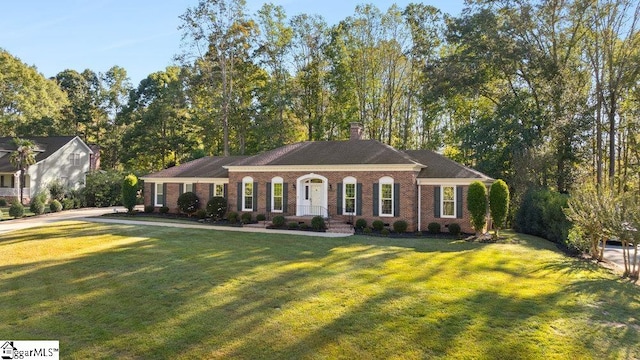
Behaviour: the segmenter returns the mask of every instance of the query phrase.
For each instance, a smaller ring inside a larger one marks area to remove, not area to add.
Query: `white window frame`
[[[71,166],[72,166],[76,167],[81,166],[81,154],[79,153],[71,153],[68,158]]]
[[[164,196],[166,196],[166,194],[164,194],[164,184],[162,183],[157,183],[155,184],[154,201],[154,205],[157,207],[162,207],[164,202]],[[161,194],[162,194],[163,198],[163,201],[159,202],[158,201],[158,195]]]
[[[343,190],[342,199],[342,207],[343,215],[356,215],[357,211],[357,179],[354,177],[347,177],[343,179],[342,192]],[[347,212],[347,185],[353,185],[353,212]]]
[[[379,197],[378,195],[379,201],[379,217],[393,217],[395,212],[394,205],[395,201],[394,196],[394,182],[393,178],[389,177],[384,177],[379,179]],[[383,204],[384,200],[391,200],[390,213],[383,213]],[[390,188],[390,198],[383,198],[383,189],[387,184]]]
[[[440,218],[456,218],[457,216],[456,211],[457,213],[457,190],[455,185],[442,185],[440,188],[441,193],[440,196]],[[445,200],[445,188],[452,188],[453,192],[453,199]],[[453,204],[453,214],[445,214],[445,202]]]
[[[243,177],[242,186],[242,211],[253,211],[253,205],[255,201],[255,189],[253,188],[253,184],[254,182],[252,177]],[[247,196],[247,185],[251,184],[251,194]],[[251,200],[251,204],[248,208],[247,206],[247,200],[250,196]]]
[[[183,193],[189,192],[193,192],[193,183],[183,183]],[[192,189],[188,189],[189,186]]]
[[[213,196],[216,197],[224,197],[224,184],[219,183],[216,183],[212,186],[214,186],[214,192]]]
[[[284,208],[284,182],[282,177],[275,177],[272,179],[271,186],[271,211],[275,213],[282,213]],[[282,191],[280,197],[279,195],[281,208],[276,210],[275,205],[275,201],[276,197],[275,193],[276,185],[280,185]]]

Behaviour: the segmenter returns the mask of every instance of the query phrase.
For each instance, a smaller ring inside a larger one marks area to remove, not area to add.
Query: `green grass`
[[[561,255],[548,242],[535,238],[507,234],[520,244],[480,244],[440,239],[392,239],[357,237],[337,239],[183,229],[66,222],[53,226],[5,234],[0,243],[0,339],[59,339],[62,358],[154,358],[336,359],[409,358],[521,359],[640,358],[640,289],[591,264]]]

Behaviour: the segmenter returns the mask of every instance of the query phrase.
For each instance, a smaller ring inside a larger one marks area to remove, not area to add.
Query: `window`
[[[356,215],[356,179],[352,177],[348,177],[343,180],[343,215]]]
[[[224,197],[224,185],[222,184],[215,184],[214,187],[214,196],[219,197]]]
[[[71,166],[80,166],[81,164],[80,160],[81,158],[80,154],[78,153],[73,153],[69,155],[69,161]]]
[[[456,192],[455,186],[441,186],[441,217],[445,218],[449,217],[450,218],[456,218]]]
[[[272,179],[272,211],[277,212],[283,212],[283,179],[279,177],[275,177],[277,178]]]
[[[250,177],[245,177],[242,184],[243,192],[243,211],[253,211],[254,203],[254,196],[253,179]]]
[[[164,184],[160,183],[158,183],[154,186],[156,186],[155,193],[156,194],[155,199],[155,206],[163,206],[164,204]]]
[[[185,192],[193,192],[193,184],[191,183],[186,183],[188,184],[184,184],[183,191],[183,192],[187,193]]]
[[[393,205],[394,201],[393,194],[393,179],[389,177],[385,177],[380,179],[380,216],[393,216],[394,212]]]

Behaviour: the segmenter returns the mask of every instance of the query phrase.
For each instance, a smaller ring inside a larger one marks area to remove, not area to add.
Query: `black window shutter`
[[[457,188],[456,186],[456,217],[459,219],[463,218],[463,188],[462,186],[458,186]]]
[[[288,209],[288,183],[283,183],[283,212],[286,213],[287,213]]]
[[[238,182],[237,185],[237,211],[242,211],[243,209],[243,196],[244,194],[242,186],[242,182]]]
[[[184,183],[179,183],[179,195],[182,195],[184,192]]]
[[[374,182],[373,187],[373,216],[378,216],[379,214],[379,184]]]
[[[164,183],[163,186],[163,206],[167,207],[167,183]]]
[[[394,200],[393,198],[394,204],[394,216],[396,217],[400,216],[400,184],[395,182],[394,187],[394,194],[393,192]]]
[[[226,199],[228,196],[228,184],[223,184],[223,197]]]
[[[272,193],[271,185],[273,185],[269,182],[267,182],[266,185],[266,211],[272,211],[271,198],[271,191]]]
[[[197,183],[192,183],[192,192],[196,194],[197,194]]]
[[[440,186],[434,186],[434,217],[436,218],[440,218],[440,212],[441,214],[440,207],[440,197],[441,193]]]
[[[356,215],[361,216],[362,214],[362,183],[357,183],[356,186]]]
[[[253,211],[257,211],[258,209],[258,182],[254,182],[253,185]]]
[[[210,199],[213,198],[215,193],[214,190],[215,185],[213,184],[209,184],[209,197]]]
[[[338,182],[336,186],[337,190],[336,196],[337,198],[337,214],[342,216],[343,212],[343,206],[342,208],[343,200],[343,184]]]
[[[151,183],[150,185],[151,191],[151,195],[150,193],[151,199],[151,205],[154,206],[155,206],[156,202],[155,193],[156,188],[156,184],[155,183]]]

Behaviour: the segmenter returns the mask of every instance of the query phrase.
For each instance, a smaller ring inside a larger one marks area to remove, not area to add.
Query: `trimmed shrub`
[[[449,233],[455,236],[456,236],[460,235],[461,231],[461,226],[457,223],[452,223],[448,225],[448,229]]]
[[[47,188],[52,199],[58,200],[59,201],[63,201],[66,190],[65,187],[60,181],[56,180],[55,180],[50,183],[49,183]]]
[[[196,217],[199,219],[205,219],[207,217],[207,213],[206,210],[202,209],[198,209],[195,213]]]
[[[239,216],[237,212],[230,212],[227,214],[227,218],[230,224],[235,224],[238,222],[239,218]]]
[[[432,222],[428,224],[427,228],[429,233],[434,234],[439,234],[441,231],[441,226],[439,223],[435,222]]]
[[[474,181],[469,185],[467,197],[467,209],[469,210],[471,217],[471,223],[476,232],[476,235],[481,234],[486,224],[487,202],[487,190],[485,185],[479,181]]]
[[[70,190],[68,193],[68,197],[74,200],[74,208],[78,208],[85,207],[86,205],[85,193],[85,189],[83,188],[84,189],[74,190]]]
[[[372,222],[372,226],[374,230],[378,231],[382,231],[384,227],[384,222],[380,220],[376,220]]]
[[[280,227],[284,226],[285,222],[285,217],[281,215],[276,215],[278,216],[274,216],[272,220],[272,225],[275,227]]]
[[[389,229],[384,228],[380,233],[381,233],[381,235],[385,236],[389,236],[390,234],[390,233]]]
[[[291,229],[297,229],[299,226],[300,225],[296,222],[289,222],[288,224],[288,228]]]
[[[253,222],[253,218],[252,213],[246,212],[244,213],[242,213],[241,218],[243,224],[248,224]]]
[[[108,171],[94,171],[86,176],[86,185],[83,192],[85,196],[86,205],[90,207],[105,207],[117,205],[121,205],[122,193],[121,189],[123,174],[114,170],[110,170]]]
[[[144,212],[147,213],[153,213],[155,209],[156,208],[152,205],[145,205],[144,208]]]
[[[518,210],[515,216],[514,229],[519,232],[533,235],[545,238],[553,242],[565,244],[571,224],[564,214],[564,210],[567,206],[568,196],[557,192],[546,189],[529,189],[525,194]]]
[[[406,221],[402,220],[398,220],[393,223],[393,226],[394,232],[398,233],[402,233],[406,232],[408,228],[408,224]]]
[[[489,194],[489,205],[491,217],[496,230],[496,236],[498,236],[498,231],[503,228],[508,213],[510,198],[509,190],[507,184],[503,180],[499,179],[492,184]]]
[[[363,233],[366,234],[371,234],[372,232],[372,228],[368,227],[366,227],[363,229]]]
[[[60,212],[62,209],[63,208],[61,202],[55,199],[50,202],[50,208],[51,212]]]
[[[325,229],[325,223],[324,219],[320,216],[314,216],[311,221],[311,225],[312,229],[316,231],[320,231]]]
[[[364,219],[360,218],[356,220],[355,224],[355,228],[361,230],[367,227],[367,223],[366,219]]]
[[[300,231],[301,230],[305,230],[309,229],[309,225],[305,223],[301,223],[303,224],[299,224]]]
[[[64,198],[62,201],[63,209],[65,210],[69,210],[74,208],[75,207],[75,203],[73,199],[68,198]]]
[[[131,213],[135,206],[137,201],[138,179],[135,175],[129,173],[124,179],[122,183],[122,202],[124,207]]]
[[[215,220],[222,220],[227,211],[227,200],[223,197],[215,196],[217,197],[213,197],[207,202],[206,209],[207,214]]]
[[[6,207],[8,205],[6,199],[2,198],[0,198],[0,206],[2,207]]]
[[[24,215],[24,207],[19,201],[15,200],[11,203],[11,205],[9,209],[9,215],[14,218],[22,218]]]
[[[177,202],[178,208],[181,212],[185,213],[189,216],[192,216],[200,207],[200,201],[196,194],[192,192],[185,192],[179,196]]]
[[[256,219],[258,221],[265,221],[266,219],[266,218],[265,214],[257,214]]]
[[[169,207],[165,206],[163,206],[159,208],[159,212],[162,214],[167,214],[169,211]]]
[[[38,215],[44,213],[45,209],[45,205],[43,201],[38,197],[36,197],[30,204],[30,211],[35,214]]]

